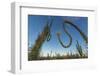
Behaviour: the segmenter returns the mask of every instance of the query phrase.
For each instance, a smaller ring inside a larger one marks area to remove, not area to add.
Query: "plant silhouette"
[[[40,58],[40,55],[41,49],[45,41],[48,41],[46,42],[50,41],[51,37],[51,29],[53,21],[53,18],[50,23],[50,25],[48,20],[42,31],[38,36],[35,42],[35,43],[32,48],[30,53],[28,53],[28,60],[37,60],[52,59],[62,59],[69,58],[67,59],[76,58],[87,58],[87,56],[83,53],[83,49],[81,45],[80,45],[78,41],[75,42],[77,42],[76,45],[76,49],[78,53],[74,54],[73,53],[64,55],[60,55],[59,53],[55,53],[56,56],[51,56],[52,54],[52,50],[50,54],[48,52],[47,57],[43,57],[41,56]],[[66,28],[65,29],[66,24],[68,24],[73,27],[76,29],[74,30],[77,30],[83,39],[86,44],[88,43],[88,38],[79,27],[72,22],[68,20],[63,20],[63,23],[62,28],[67,36],[69,37],[68,44],[65,45],[62,41],[60,37],[61,36],[60,32],[56,32],[58,33],[56,34],[59,42],[63,48],[69,48],[72,44],[73,39],[72,38],[71,34],[68,32]]]
[[[40,35],[38,37],[36,41],[35,40],[35,44],[32,48],[30,53],[29,54],[28,60],[37,60],[39,57],[41,49],[43,44],[46,40],[49,41],[50,41],[51,37],[50,30],[52,23],[53,19],[50,24],[50,26],[48,21],[47,23]]]
[[[79,27],[72,22],[68,20],[64,20],[63,27],[63,29],[68,36],[70,41],[69,42],[67,45],[63,45],[65,44],[61,41],[60,37],[60,33],[58,31],[57,35],[59,42],[62,46],[62,47],[67,48],[71,46],[72,42],[72,37],[71,36],[65,28],[65,24],[70,24],[70,26],[74,27],[80,34],[86,43],[87,44],[88,43],[88,39],[86,35],[82,32],[83,31],[79,29]]]

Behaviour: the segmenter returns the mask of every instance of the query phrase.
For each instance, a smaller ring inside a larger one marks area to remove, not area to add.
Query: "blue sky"
[[[74,28],[70,26],[66,26],[66,31],[67,29],[70,34],[71,34],[73,41],[71,47],[67,48],[63,48],[60,44],[57,38],[57,37],[56,33],[59,32],[61,32],[61,39],[64,43],[65,45],[67,44],[69,39],[67,35],[65,33],[62,27],[63,19],[65,19],[69,20],[75,24],[88,36],[88,18],[86,17],[66,16],[51,16],[35,15],[28,15],[28,39],[29,47],[34,46],[35,42],[35,41],[37,38],[40,33],[41,35],[41,33],[47,22],[48,21],[50,22],[53,17],[53,23],[51,29],[51,40],[49,42],[45,41],[42,47],[42,52],[45,53],[50,53],[51,51],[55,53],[56,52],[60,53],[67,52],[71,52],[69,51],[75,52],[76,46],[75,47],[76,43],[76,40],[78,40],[80,44],[81,44],[84,49],[86,49],[86,45],[87,46],[84,41],[82,37],[80,35],[78,31]]]

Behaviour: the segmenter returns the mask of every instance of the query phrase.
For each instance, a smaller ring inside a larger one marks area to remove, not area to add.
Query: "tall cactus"
[[[79,27],[70,21],[66,20],[64,20],[65,25],[66,24],[70,24],[70,26],[74,27],[80,34],[83,38],[86,43],[88,43],[88,37],[81,31]]]
[[[49,25],[48,21],[42,32],[38,37],[36,41],[35,40],[35,44],[32,48],[31,53],[29,53],[28,61],[29,60],[37,60],[40,54],[40,51],[42,46],[46,39],[48,42],[51,38],[50,30],[52,23],[52,21],[50,25]]]
[[[65,28],[64,24],[63,23],[63,27],[65,34],[66,32],[66,36],[67,34],[69,38],[69,43],[66,45],[64,45],[60,38],[60,33],[57,33],[57,36],[59,41],[62,46],[62,47],[67,48],[71,46],[72,42],[72,37],[71,36]]]

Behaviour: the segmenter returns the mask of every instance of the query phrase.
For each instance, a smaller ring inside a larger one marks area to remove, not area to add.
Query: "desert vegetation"
[[[50,60],[63,59],[77,59],[84,58],[88,58],[87,52],[83,52],[83,50],[81,46],[79,44],[78,42],[76,45],[76,51],[75,49],[76,53],[74,53],[70,51],[69,54],[67,51],[65,54],[55,53],[57,52],[53,53],[52,50],[49,54],[48,52],[46,56],[44,56],[44,55],[40,53],[40,54],[37,59],[32,59],[34,58],[30,57],[29,61],[34,60]],[[32,53],[27,53],[30,54],[31,54]],[[28,55],[30,56],[32,55]],[[35,53],[34,52],[34,54],[35,54]]]
[[[48,52],[46,56],[42,55],[41,54],[41,49],[45,41],[49,42],[51,38],[51,26],[53,21],[53,19],[49,25],[48,21],[41,33],[38,35],[36,41],[35,39],[35,43],[31,48],[29,53],[28,51],[28,59],[29,61],[36,60],[47,60],[62,59],[75,59],[84,58],[88,58],[87,50],[86,52],[85,53],[83,47],[81,45],[78,41],[77,39],[76,42],[76,46],[75,44],[76,49],[74,51],[76,52],[74,53],[70,51],[70,53],[65,52],[67,53],[61,55],[60,53],[55,52],[55,54],[52,50],[49,54]],[[56,32],[58,33],[56,34],[59,42],[59,45],[60,43],[62,47],[67,49],[68,48],[71,46],[73,40],[71,34],[65,29],[65,25],[68,23],[69,24],[77,30],[83,39],[86,44],[88,44],[88,39],[86,35],[81,31],[83,30],[80,30],[78,26],[71,22],[67,20],[64,20],[63,26],[62,27],[64,31],[69,38],[69,42],[68,40],[69,43],[66,45],[64,44],[60,38],[60,34],[61,36],[60,32]],[[88,49],[84,49],[86,50]]]

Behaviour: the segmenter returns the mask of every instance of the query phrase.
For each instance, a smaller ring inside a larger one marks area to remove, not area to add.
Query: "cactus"
[[[50,41],[51,37],[51,33],[50,35],[51,30],[50,30],[52,26],[53,20],[52,18],[50,25],[47,23],[48,29],[47,40],[48,41]],[[48,25],[49,25],[49,26],[48,27]]]
[[[41,48],[43,44],[45,41],[45,40],[49,41],[51,38],[50,30],[52,23],[52,21],[50,25],[49,25],[48,21],[42,32],[38,37],[36,41],[35,40],[35,44],[32,48],[31,53],[29,53],[28,61],[29,60],[37,60],[40,54]]]
[[[59,41],[62,46],[62,47],[67,48],[71,46],[72,42],[72,37],[71,36],[65,28],[64,23],[63,26],[64,31],[68,36],[70,40],[68,44],[66,45],[64,45],[60,38],[60,32],[57,33],[57,37]]]
[[[77,40],[76,43],[77,41],[76,48],[78,52],[81,57],[83,56],[82,48],[80,44],[79,44]]]
[[[70,21],[66,20],[64,20],[63,28],[65,32],[68,36],[70,40],[68,44],[66,45],[64,45],[60,38],[60,32],[57,33],[57,36],[59,41],[62,46],[62,47],[67,48],[71,46],[72,42],[72,37],[71,36],[65,28],[64,24],[67,24],[65,23],[69,24],[75,28],[80,34],[84,40],[86,44],[88,43],[88,39],[86,35],[79,29],[79,27]]]
[[[79,29],[79,27],[70,21],[66,20],[64,20],[64,23],[70,24],[72,26],[78,31],[83,38],[87,45],[88,41],[88,37]]]

